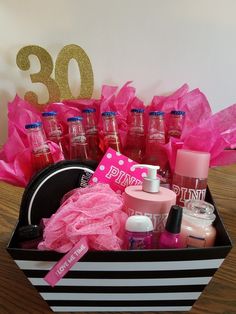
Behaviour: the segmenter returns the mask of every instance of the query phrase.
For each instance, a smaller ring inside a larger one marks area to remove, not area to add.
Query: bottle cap
[[[34,122],[36,123],[27,124],[25,125],[25,129],[33,129],[38,127],[42,125],[42,122]]]
[[[110,111],[105,111],[107,112],[103,112],[102,115],[103,116],[115,116],[116,114],[116,112]]]
[[[163,116],[164,114],[164,112],[160,111],[153,111],[149,112],[149,115],[152,116]]]
[[[96,112],[96,109],[94,108],[85,108],[87,109],[83,109],[82,112],[85,113],[91,113]]]
[[[67,119],[67,122],[72,122],[81,121],[84,119],[80,116],[75,116],[77,117],[71,117]]]
[[[165,227],[165,230],[171,233],[175,234],[179,234],[181,229],[182,215],[183,211],[182,207],[181,207],[177,205],[173,205],[170,210]]]
[[[43,112],[42,115],[44,117],[56,116],[58,114],[54,111],[50,111],[48,112]]]
[[[183,111],[177,110],[173,110],[172,109],[171,114],[176,115],[185,115],[185,112]]]
[[[194,178],[205,179],[208,177],[208,173],[210,160],[210,153],[206,152],[195,151],[182,149],[178,149],[177,152],[175,169],[175,173],[182,176]]]
[[[38,225],[28,225],[20,227],[17,233],[19,240],[28,240],[37,238],[41,236],[42,236],[43,230],[42,226]]]
[[[157,176],[157,170],[161,169],[160,168],[159,166],[150,165],[146,164],[138,164],[131,167],[134,168],[146,168],[148,171],[148,173],[146,177],[145,176],[143,180],[142,187],[143,191],[151,193],[155,193],[159,192],[160,184],[160,180]]]
[[[126,222],[125,229],[130,232],[146,232],[153,231],[153,225],[151,220],[149,217],[142,215],[129,216]]]
[[[144,113],[144,109],[140,108],[135,108],[130,110],[132,111],[130,112],[140,113]]]

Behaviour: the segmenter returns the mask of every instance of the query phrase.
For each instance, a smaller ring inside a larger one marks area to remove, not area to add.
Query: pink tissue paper
[[[60,103],[47,104],[41,109],[57,111],[59,120],[63,126],[64,136],[68,139],[68,133],[66,120],[69,117],[81,114],[81,110],[88,107],[92,107],[96,109],[100,137],[102,140],[102,122],[101,113],[105,111],[116,111],[119,130],[123,147],[126,139],[131,108],[145,108],[145,123],[147,120],[149,111],[158,110],[165,111],[168,122],[170,110],[182,110],[186,112],[184,128],[180,139],[171,138],[167,144],[162,145],[162,147],[168,157],[171,169],[174,170],[176,151],[181,147],[194,150],[210,152],[211,156],[210,167],[217,166],[228,165],[236,162],[236,151],[231,149],[236,148],[236,103],[218,113],[212,114],[211,108],[205,95],[198,88],[191,91],[186,83],[176,91],[168,96],[154,96],[150,104],[146,106],[135,94],[136,90],[128,82],[122,87],[111,86],[103,85],[100,99],[92,99],[66,100]],[[25,101],[16,96],[14,100],[8,105],[8,137],[7,141],[0,152],[0,180],[19,186],[26,186],[32,174],[32,168],[30,164],[30,155],[24,125],[32,122],[41,120],[40,111]],[[49,143],[53,154],[54,162],[64,158],[59,151],[59,147],[53,143]]]

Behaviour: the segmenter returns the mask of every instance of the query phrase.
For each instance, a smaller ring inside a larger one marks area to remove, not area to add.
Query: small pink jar
[[[182,244],[182,247],[194,247],[198,248],[214,246],[216,235],[216,230],[213,224],[216,217],[214,213],[214,206],[211,204],[201,200],[187,200],[183,209],[183,215],[180,236],[180,240]]]

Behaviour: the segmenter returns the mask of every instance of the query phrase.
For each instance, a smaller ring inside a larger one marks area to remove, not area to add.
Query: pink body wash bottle
[[[180,234],[182,218],[182,207],[175,205],[171,207],[167,220],[165,228],[165,231],[161,233],[159,241],[159,246],[157,246],[161,249],[174,249],[179,248],[181,247]]]
[[[155,249],[158,239],[160,232],[164,230],[165,222],[169,212],[171,206],[175,204],[176,200],[176,194],[169,189],[160,186],[160,181],[156,173],[160,166],[145,165],[139,164],[141,165],[134,165],[133,168],[148,168],[148,173],[146,177],[144,177],[142,185],[135,185],[126,187],[124,194],[124,198],[125,210],[129,216],[136,215],[144,215],[149,217],[152,221],[154,229],[154,239],[153,244]]]
[[[214,206],[211,204],[201,200],[187,200],[183,209],[183,216],[180,236],[183,247],[197,247],[197,248],[214,246],[216,235],[216,230],[213,224],[216,217],[214,213]]]
[[[125,248],[128,250],[133,250],[152,249],[153,247],[152,243],[153,239],[153,225],[151,220],[149,217],[141,215],[135,215],[129,217],[126,222],[125,229]]]
[[[206,192],[207,184],[207,180],[209,167],[210,157],[210,153],[206,152],[195,151],[182,149],[179,149],[177,152],[176,163],[173,177],[172,186],[172,190],[176,193],[177,197],[176,202],[177,205],[184,206],[184,201],[190,199],[200,199],[204,200]]]

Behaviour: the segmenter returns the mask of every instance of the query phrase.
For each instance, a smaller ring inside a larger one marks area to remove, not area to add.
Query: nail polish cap
[[[179,234],[180,232],[182,220],[182,214],[183,210],[182,207],[175,205],[173,205],[170,210],[167,220],[165,228],[165,230],[171,233],[175,234]]]

